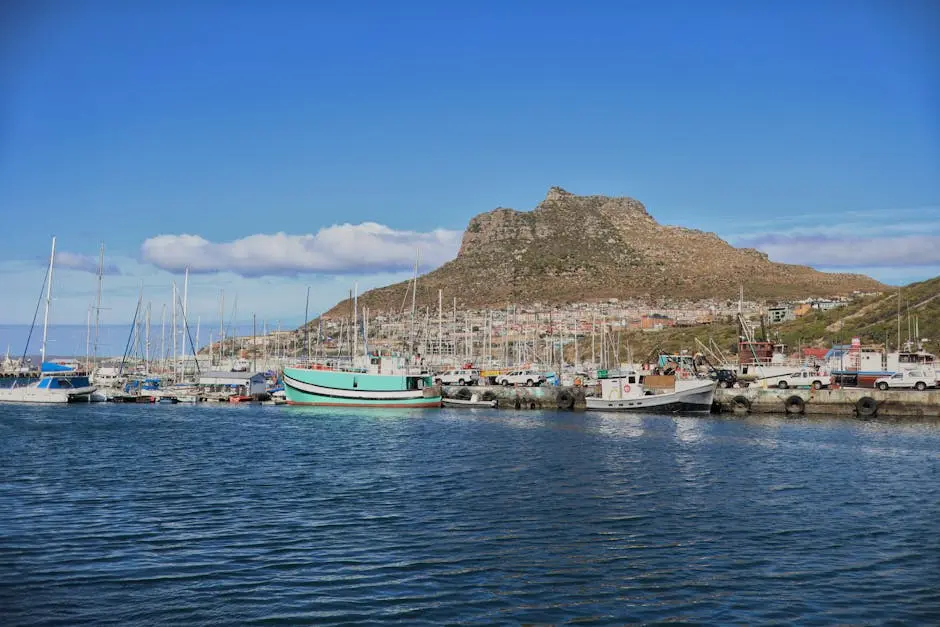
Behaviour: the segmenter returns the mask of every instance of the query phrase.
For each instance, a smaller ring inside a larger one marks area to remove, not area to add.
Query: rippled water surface
[[[586,413],[434,410],[358,412],[285,407],[91,405],[62,407],[0,406],[0,624],[383,623],[612,623],[681,620],[712,622],[934,622],[940,613],[940,428],[930,425],[894,425],[848,421],[625,416]]]

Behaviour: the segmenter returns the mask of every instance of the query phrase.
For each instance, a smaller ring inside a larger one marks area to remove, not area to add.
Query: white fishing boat
[[[65,403],[77,401],[89,401],[91,394],[97,389],[89,380],[87,373],[80,370],[74,362],[46,362],[46,351],[49,311],[51,302],[51,291],[55,254],[55,238],[53,236],[49,267],[46,279],[46,291],[39,379],[26,385],[17,385],[16,381],[11,388],[0,388],[0,402],[43,403]]]
[[[449,398],[443,398],[442,401],[444,407],[469,407],[492,408],[496,408],[498,404],[497,399],[485,400],[481,400],[478,394],[474,393],[469,399]]]
[[[680,412],[710,412],[717,383],[711,380],[695,378],[681,378],[665,375],[649,375],[643,376],[633,370],[625,373],[609,376],[600,380],[600,395],[586,398],[587,410],[622,411]]]

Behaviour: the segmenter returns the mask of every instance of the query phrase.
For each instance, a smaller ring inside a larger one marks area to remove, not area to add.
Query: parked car
[[[811,387],[818,390],[830,386],[832,381],[830,375],[824,375],[812,370],[802,370],[784,376],[774,377],[767,381],[768,385],[775,385],[781,389],[786,389],[792,387]]]
[[[937,383],[936,376],[925,372],[921,370],[908,370],[899,372],[889,377],[883,377],[875,380],[875,385],[879,390],[898,389],[910,389],[923,390],[937,387]]]
[[[516,385],[536,386],[540,385],[546,381],[546,377],[540,373],[534,370],[517,370],[496,377],[496,384],[505,386]]]
[[[444,372],[437,375],[434,379],[435,383],[446,385],[478,385],[480,378],[480,371],[475,369],[457,369]]]
[[[721,369],[712,370],[709,374],[710,378],[718,382],[718,386],[722,388],[732,388],[738,381],[736,373],[732,370],[723,368]]]

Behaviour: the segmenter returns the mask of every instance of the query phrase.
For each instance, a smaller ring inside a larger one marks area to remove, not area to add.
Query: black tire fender
[[[574,396],[567,391],[561,391],[557,396],[557,407],[560,409],[573,409],[575,402]]]
[[[792,395],[785,400],[785,410],[787,414],[794,415],[803,414],[805,411],[805,401],[800,396]]]
[[[522,407],[522,402],[521,398],[517,396],[518,397],[515,397],[513,405],[515,410],[520,410]]]
[[[858,399],[855,405],[857,416],[861,418],[870,418],[877,415],[878,407],[877,401],[874,398],[867,396]]]
[[[732,398],[731,403],[732,410],[737,411],[742,411],[748,414],[751,410],[751,404],[750,400],[746,397],[742,395],[738,395]]]

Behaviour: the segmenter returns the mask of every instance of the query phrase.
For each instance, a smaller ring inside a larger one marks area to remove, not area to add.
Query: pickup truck
[[[883,377],[875,380],[875,387],[881,390],[896,389],[914,389],[922,391],[928,388],[933,388],[937,387],[937,383],[936,376],[920,370],[912,370],[908,371],[901,371],[889,377]]]
[[[516,385],[536,386],[540,385],[546,381],[546,377],[540,373],[534,370],[516,370],[496,377],[496,384],[505,386]]]
[[[457,369],[444,372],[439,374],[434,378],[434,382],[438,384],[449,385],[474,385],[479,383],[480,378],[480,374],[479,370],[471,369]]]
[[[768,386],[773,385],[781,389],[787,389],[793,387],[811,387],[818,390],[831,385],[831,376],[820,374],[811,370],[802,370],[786,375],[772,378],[767,381]]]

